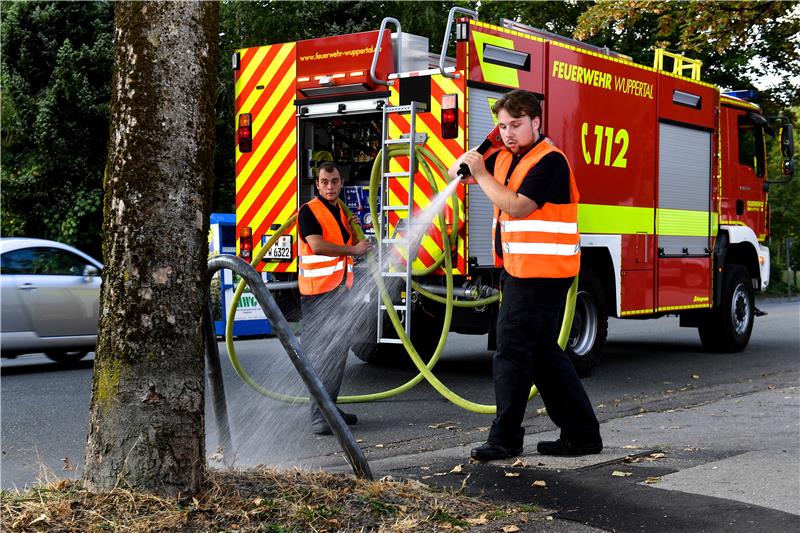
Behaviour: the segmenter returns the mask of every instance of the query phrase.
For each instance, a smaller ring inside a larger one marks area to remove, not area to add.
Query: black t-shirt
[[[311,235],[323,235],[322,226],[312,211],[307,204],[303,204],[300,209],[298,215],[298,223],[300,231],[300,238],[307,243],[305,237]],[[329,210],[336,220],[340,228],[344,243],[348,242],[350,238],[350,234],[341,221],[341,208],[338,202],[332,205],[325,199],[318,195],[316,196]]]
[[[566,159],[561,153],[551,152],[540,159],[536,165],[530,169],[516,192],[535,201],[539,209],[547,203],[558,204],[565,204],[570,203],[569,167]],[[543,278],[515,278],[527,284],[536,285],[544,291],[545,287],[553,291],[552,297],[559,298],[570,286],[572,277],[563,279]],[[547,142],[543,136],[526,151],[513,156],[506,180],[507,185],[511,175],[519,162],[530,150],[541,142]],[[498,257],[502,257],[501,235],[501,225],[497,223],[495,237],[495,252]],[[493,174],[498,152],[486,159],[485,164],[488,171]],[[512,276],[503,270],[501,277],[501,283]]]

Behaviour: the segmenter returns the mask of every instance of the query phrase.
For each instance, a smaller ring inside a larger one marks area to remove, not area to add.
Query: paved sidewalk
[[[430,485],[464,490],[468,494],[508,503],[533,504],[552,510],[553,520],[517,525],[524,531],[668,531],[800,531],[800,386],[744,394],[688,408],[645,413],[607,421],[600,426],[606,447],[602,454],[575,458],[554,458],[536,454],[536,442],[557,438],[556,431],[526,436],[522,463],[510,460],[481,464],[468,464],[471,445],[374,461],[370,464],[376,476],[389,475],[417,479]],[[462,464],[460,474],[450,471]]]

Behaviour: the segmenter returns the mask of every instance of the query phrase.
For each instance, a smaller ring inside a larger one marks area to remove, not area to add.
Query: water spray
[[[483,414],[494,414],[497,406],[476,403],[459,396],[443,384],[432,372],[443,351],[449,331],[453,307],[478,307],[492,304],[500,300],[500,294],[483,294],[481,298],[469,301],[455,300],[454,295],[450,238],[441,209],[432,214],[438,219],[442,237],[442,255],[431,265],[423,269],[412,269],[412,276],[426,276],[444,264],[446,288],[425,287],[414,281],[412,285],[415,291],[427,298],[445,305],[445,317],[441,336],[433,355],[426,365],[421,358],[407,335],[395,310],[375,260],[370,254],[368,261],[371,273],[386,307],[389,318],[409,356],[419,372],[414,378],[396,388],[372,394],[352,396],[339,396],[338,403],[358,403],[389,398],[410,390],[424,378],[441,394],[451,402],[470,411]],[[226,324],[226,344],[232,365],[242,380],[259,393],[276,400],[292,403],[308,403],[308,397],[292,396],[269,390],[259,384],[245,371],[237,357],[233,343],[233,324],[235,310],[246,284],[243,279],[237,286]],[[430,167],[431,162],[442,176],[447,176],[447,170],[439,158],[424,146],[415,148],[419,166],[434,192],[438,194],[438,186]],[[374,163],[370,183],[369,206],[373,220],[380,221],[375,235],[380,235],[382,220],[377,214],[377,191],[384,154],[382,149],[378,154]],[[577,281],[577,276],[569,291],[559,342],[562,349],[566,346],[574,312]],[[279,237],[293,225],[296,219],[294,215],[276,230],[253,259],[250,265],[256,265]],[[453,214],[453,228],[458,228],[459,205],[455,185],[449,184],[452,188]],[[397,144],[387,149],[386,158],[408,156],[408,149]],[[361,226],[353,223],[352,228],[359,239],[365,238]],[[349,209],[340,201],[347,217],[352,215]],[[538,393],[535,386],[530,391],[529,400]],[[410,245],[407,261],[412,260]]]

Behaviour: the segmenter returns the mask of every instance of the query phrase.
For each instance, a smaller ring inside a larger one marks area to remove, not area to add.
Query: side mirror
[[[782,168],[782,174],[787,177],[793,176],[795,171],[795,163],[793,159],[788,159],[783,161]]]
[[[769,124],[767,118],[760,114],[751,112],[748,116],[752,123],[757,127],[765,127]]]
[[[84,279],[86,282],[90,282],[93,280],[91,278],[99,276],[100,273],[98,268],[92,265],[87,265],[84,267],[83,274]]]
[[[790,122],[786,122],[780,129],[780,140],[782,157],[791,159],[794,154],[793,126]]]

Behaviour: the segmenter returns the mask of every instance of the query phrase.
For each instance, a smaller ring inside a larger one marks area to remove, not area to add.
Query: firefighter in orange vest
[[[580,238],[577,226],[577,208],[579,196],[574,177],[565,155],[540,134],[541,108],[536,95],[516,89],[498,100],[492,108],[497,118],[504,147],[482,155],[472,149],[456,161],[449,173],[454,180],[461,163],[467,163],[472,176],[467,182],[479,185],[494,205],[493,240],[496,267],[503,266],[500,280],[503,297],[497,322],[497,349],[492,363],[497,412],[486,443],[471,450],[471,458],[481,461],[509,458],[522,454],[524,431],[522,425],[531,384],[536,384],[550,418],[560,429],[559,440],[538,442],[538,453],[552,455],[581,455],[601,452],[602,444],[598,422],[588,397],[568,356],[557,344],[568,290],[580,268]]]
[[[318,195],[300,208],[298,215],[299,237],[299,258],[298,277],[303,318],[301,341],[304,351],[333,401],[337,399],[343,377],[348,351],[360,320],[362,306],[348,294],[353,284],[353,256],[365,255],[372,247],[368,240],[357,241],[355,235],[349,231],[349,224],[358,218],[354,216],[348,221],[339,202],[339,195],[343,186],[343,178],[340,169],[334,163],[326,162],[319,167],[316,182]],[[322,435],[331,434],[331,430],[313,399],[311,405],[312,432]],[[347,425],[357,424],[357,416],[339,411]]]

